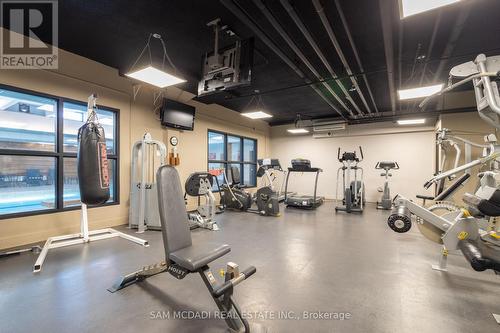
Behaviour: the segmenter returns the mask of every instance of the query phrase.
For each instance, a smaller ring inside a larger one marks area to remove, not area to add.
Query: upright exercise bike
[[[398,170],[399,166],[397,162],[380,161],[376,163],[375,169],[380,170],[385,170],[381,175],[385,179],[384,184],[384,188],[379,188],[378,191],[383,193],[380,202],[377,202],[377,209],[389,210],[392,209],[392,199],[390,194],[389,181],[389,177],[393,177],[389,170]]]
[[[341,149],[338,147],[338,159],[343,165],[338,169],[337,174],[336,199],[338,198],[338,190],[340,182],[340,171],[342,171],[342,187],[344,196],[342,202],[343,206],[335,206],[335,212],[344,211],[348,213],[357,212],[363,212],[365,201],[365,194],[363,178],[363,169],[358,165],[363,159],[363,152],[361,147],[359,147],[361,159],[357,156],[356,151],[350,152],[345,152],[340,156]],[[360,177],[358,179],[358,171],[361,173]],[[351,181],[352,172],[354,180]]]

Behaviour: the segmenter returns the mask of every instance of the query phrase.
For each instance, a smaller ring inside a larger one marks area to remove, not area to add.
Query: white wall
[[[283,126],[273,127],[271,131],[271,153],[273,158],[278,158],[284,168],[290,166],[290,161],[294,158],[303,158],[310,159],[313,167],[319,167],[323,169],[318,185],[318,193],[329,199],[335,198],[336,174],[337,170],[341,164],[337,159],[337,149],[352,151],[362,145],[364,153],[364,159],[359,165],[364,168],[365,177],[366,197],[368,202],[376,202],[380,196],[376,188],[383,186],[383,179],[380,175],[380,170],[374,170],[376,162],[385,160],[398,162],[401,169],[393,172],[391,183],[392,195],[399,193],[410,198],[414,198],[416,194],[432,193],[423,189],[423,184],[433,175],[435,167],[435,145],[434,122],[425,127],[397,128],[393,123],[361,125],[350,126],[346,131],[341,132],[333,138],[315,139],[310,135],[292,135],[285,131],[292,126]],[[298,192],[302,194],[312,194],[314,186],[314,175],[305,173],[295,173],[290,176],[290,185],[289,190]]]

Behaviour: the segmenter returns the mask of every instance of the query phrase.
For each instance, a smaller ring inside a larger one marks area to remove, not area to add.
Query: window
[[[87,107],[86,103],[26,91],[10,87],[0,86],[0,219],[33,214],[55,212],[67,209],[77,209],[80,205],[80,197],[76,167],[77,149],[77,132],[86,120]],[[98,108],[98,117],[105,130],[111,180],[110,188],[111,194],[108,204],[118,204],[118,139],[117,134],[118,110],[102,107]]]
[[[241,183],[249,187],[255,187],[257,183],[256,173],[257,167],[257,141],[258,140],[210,130],[208,132],[208,170],[224,169],[230,182],[231,180],[228,172],[230,167],[235,167],[239,169],[240,173]],[[224,182],[222,175],[218,177],[219,185]],[[217,190],[217,185],[214,183],[214,190]]]

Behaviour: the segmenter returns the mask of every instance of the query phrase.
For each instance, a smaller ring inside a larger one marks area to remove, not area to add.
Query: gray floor
[[[247,213],[228,212],[218,216],[222,230],[218,232],[199,230],[193,232],[193,242],[215,241],[228,242],[232,247],[232,252],[212,266],[215,273],[229,260],[237,262],[241,266],[256,265],[258,272],[236,288],[235,297],[248,316],[258,317],[251,320],[252,325],[273,332],[494,332],[500,329],[490,313],[500,313],[499,278],[491,272],[475,273],[460,255],[450,255],[448,274],[429,269],[439,255],[439,246],[428,241],[415,230],[403,235],[393,233],[384,222],[387,212],[377,211],[372,205],[361,215],[333,214],[333,202],[328,202],[316,211],[287,210],[278,218],[269,218]],[[144,234],[151,244],[147,249],[120,239],[105,240],[85,245],[51,250],[41,273],[35,276],[30,271],[36,255],[28,254],[0,260],[0,332],[224,332],[226,324],[220,319],[197,320],[151,319],[151,313],[187,310],[216,312],[216,307],[199,277],[193,274],[180,281],[167,274],[158,275],[142,283],[113,294],[106,291],[118,276],[136,269],[140,266],[162,260],[163,251],[160,233],[152,231]],[[349,312],[352,317],[348,320],[265,319],[281,311],[292,311],[299,319],[305,312]]]

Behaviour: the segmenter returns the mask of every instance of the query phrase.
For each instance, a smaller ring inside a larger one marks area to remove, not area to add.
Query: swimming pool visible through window
[[[85,102],[70,101],[63,98],[31,92],[11,87],[0,86],[0,219],[49,212],[55,212],[80,206],[80,196],[76,168],[77,146],[77,130],[86,120],[87,107]],[[107,204],[118,203],[118,188],[117,183],[119,159],[118,152],[118,110],[99,106],[98,111],[99,120],[105,131],[111,179],[111,197]]]

